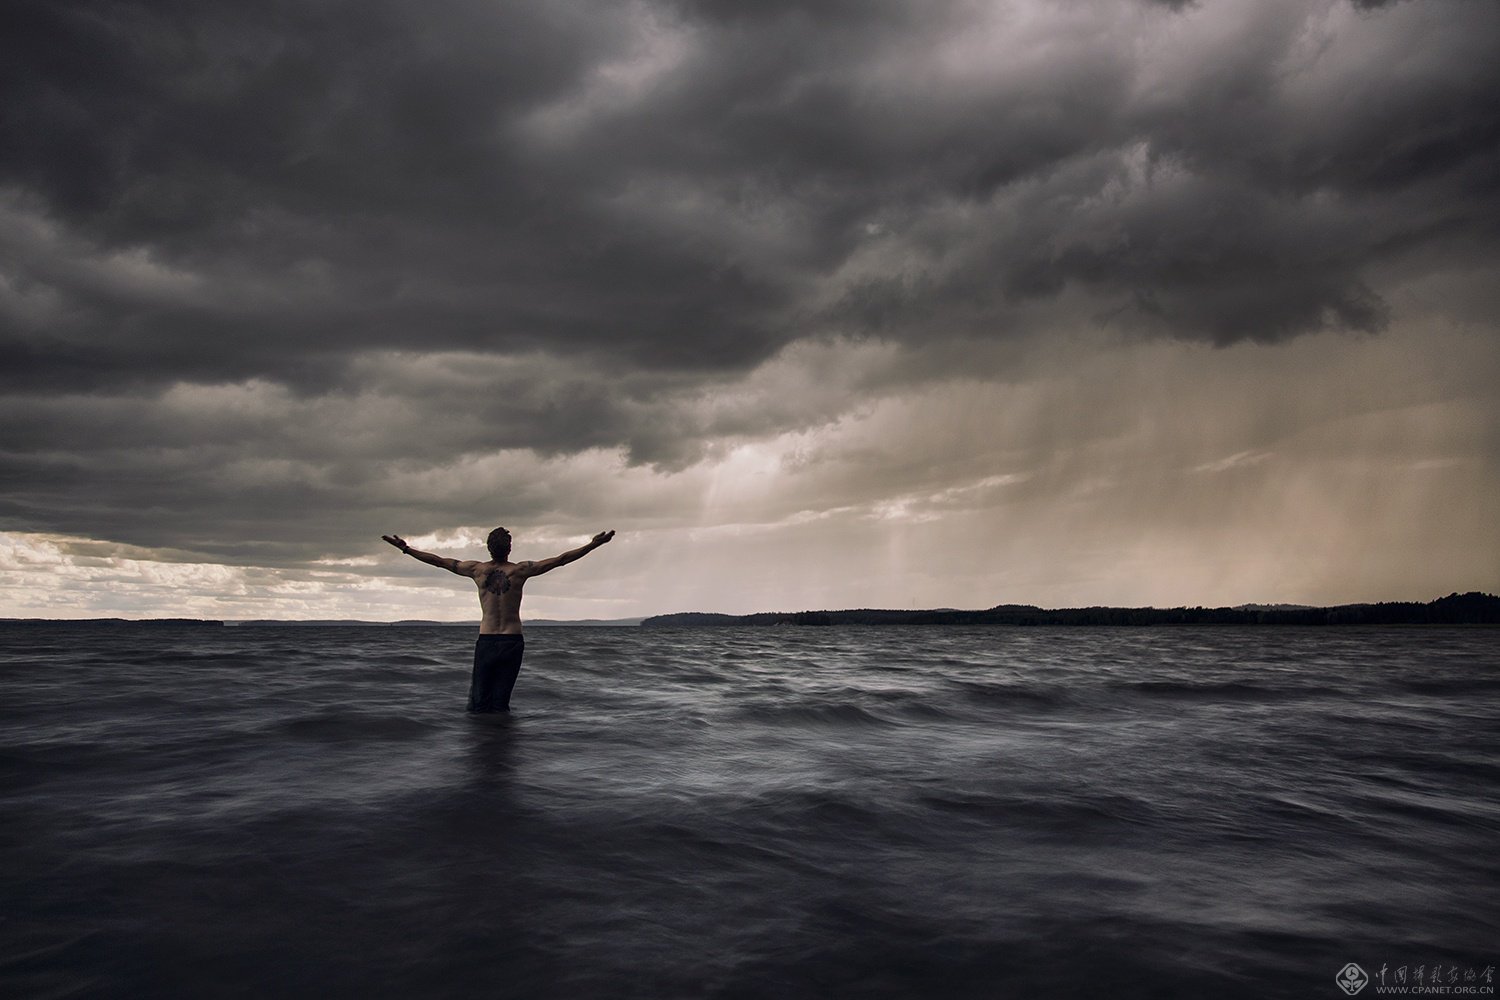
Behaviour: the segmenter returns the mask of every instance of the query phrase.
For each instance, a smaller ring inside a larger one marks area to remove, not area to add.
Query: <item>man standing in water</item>
[[[486,544],[492,560],[482,562],[458,560],[413,549],[398,535],[383,535],[383,540],[420,561],[472,579],[477,587],[483,615],[476,645],[468,708],[471,713],[508,712],[510,695],[518,676],[524,648],[520,610],[526,580],[577,560],[613,538],[614,530],[599,533],[586,545],[540,561],[509,562],[512,538],[504,527],[498,527],[489,534]]]

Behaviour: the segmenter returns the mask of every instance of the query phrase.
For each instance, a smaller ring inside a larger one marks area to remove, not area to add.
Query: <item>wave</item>
[[[1109,687],[1114,690],[1156,698],[1236,702],[1247,701],[1268,701],[1332,695],[1343,695],[1349,692],[1345,689],[1320,685],[1270,687],[1264,684],[1242,681],[1198,682],[1174,681],[1135,681],[1110,683]]]
[[[1071,691],[1061,686],[1024,683],[981,682],[962,680],[952,680],[949,684],[961,691],[967,700],[988,705],[1022,705],[1040,707],[1058,708],[1074,704],[1079,698]]]
[[[1490,694],[1500,691],[1500,677],[1459,677],[1457,678],[1417,678],[1400,680],[1397,684],[1398,688],[1412,693],[1438,695],[1475,694]]]
[[[833,726],[891,726],[897,723],[856,705],[845,702],[830,703],[806,703],[764,704],[745,706],[733,714],[735,719],[785,725],[809,724]]]
[[[1096,832],[1098,827],[1116,825],[1149,825],[1159,821],[1158,813],[1145,800],[1124,794],[1060,795],[947,790],[920,795],[919,800],[924,807],[1024,827],[1067,831],[1070,837],[1084,837]]]
[[[434,732],[438,727],[401,715],[369,715],[330,710],[280,722],[272,727],[270,732],[305,741],[330,742],[379,740],[404,740],[420,738]]]

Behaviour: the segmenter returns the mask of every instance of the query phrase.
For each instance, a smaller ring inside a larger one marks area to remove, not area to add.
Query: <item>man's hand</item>
[[[612,529],[604,532],[600,532],[593,537],[591,544],[594,548],[607,543],[614,537],[615,533]]]
[[[409,546],[399,535],[385,535],[381,536],[384,541],[398,548],[404,553],[408,552]]]

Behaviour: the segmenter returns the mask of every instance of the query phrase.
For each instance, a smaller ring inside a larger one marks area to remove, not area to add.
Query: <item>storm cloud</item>
[[[1079,424],[1094,403],[1058,390],[1068,372],[1093,372],[1085,397],[1147,383],[1110,366],[1151,355],[1192,386],[1241,350],[1287,351],[1316,340],[1320,370],[1270,367],[1289,398],[1326,398],[1330,380],[1379,356],[1395,367],[1366,375],[1366,401],[1318,420],[1366,412],[1416,368],[1374,343],[1463,345],[1464,364],[1436,364],[1423,406],[1469,400],[1466,491],[1495,479],[1497,405],[1482,376],[1493,372],[1500,206],[1500,7],[1474,0],[1269,2],[743,3],[9,3],[0,19],[0,423],[0,531],[138,548],[161,559],[300,571],[320,560],[358,558],[382,530],[454,530],[502,518],[575,531],[586,519],[624,516],[642,531],[702,523],[715,472],[776,441],[777,487],[733,523],[816,518],[934,497],[1001,504],[1037,490],[1037,511],[1106,476],[1091,445],[1112,432]],[[1136,443],[1172,469],[1277,477],[1270,454],[1308,426],[1270,406],[1258,430],[1202,401],[1171,405],[1197,432]],[[924,414],[907,460],[879,448],[881,414],[959,399],[989,414],[1045,395],[1028,437]],[[1099,410],[1136,420],[1152,397],[1127,395]],[[1494,586],[1500,567],[1492,551],[1468,583]],[[1245,434],[1205,443],[1220,416]],[[1139,527],[1157,500],[1120,504]]]

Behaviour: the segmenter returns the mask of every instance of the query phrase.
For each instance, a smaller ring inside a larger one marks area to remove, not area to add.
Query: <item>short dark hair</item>
[[[505,561],[510,552],[512,541],[510,533],[503,527],[497,527],[490,532],[487,538],[486,545],[493,560],[501,562]]]

